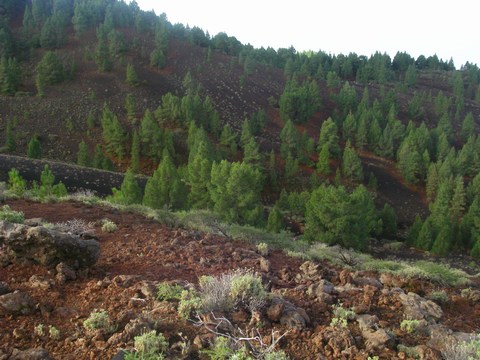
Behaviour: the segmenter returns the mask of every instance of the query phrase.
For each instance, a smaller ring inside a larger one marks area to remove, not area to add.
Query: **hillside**
[[[347,269],[347,262],[340,267],[324,260],[304,260],[287,256],[283,252],[270,247],[268,252],[253,244],[187,228],[173,228],[134,213],[72,201],[53,204],[44,204],[21,200],[8,200],[12,209],[23,211],[29,225],[34,226],[50,222],[49,231],[64,228],[100,243],[100,256],[96,264],[87,268],[77,269],[62,262],[62,266],[43,265],[34,262],[25,245],[23,254],[17,253],[15,261],[5,255],[0,260],[5,264],[0,275],[0,321],[2,332],[0,355],[7,359],[33,358],[50,359],[120,358],[122,351],[133,351],[134,337],[153,329],[163,334],[168,342],[164,352],[168,359],[208,359],[205,349],[212,346],[213,333],[252,339],[235,343],[239,347],[246,344],[262,352],[273,343],[292,359],[366,359],[369,355],[384,359],[452,359],[462,351],[468,354],[468,346],[460,347],[479,326],[478,277],[466,278],[464,273],[439,268],[421,278]],[[251,269],[259,275],[269,294],[265,304],[253,310],[239,303],[233,310],[221,309],[197,316],[192,311],[189,322],[180,316],[182,300],[157,297],[168,283],[188,290],[197,285],[202,276],[220,277],[233,269]],[[91,314],[104,311],[109,317],[108,323],[101,322],[92,330],[84,324]],[[0,221],[0,239],[8,249],[10,243],[9,226]],[[102,219],[108,219],[119,226],[110,233],[102,229]],[[23,301],[21,316],[9,298]],[[50,326],[59,331],[59,335],[48,334]],[[28,247],[34,249],[35,243],[32,235]]]
[[[206,358],[215,346],[214,338],[227,339],[232,349],[246,336],[249,356],[268,360],[267,352],[280,348],[292,359],[316,358],[389,359],[400,358],[453,359],[442,345],[478,348],[478,278],[480,241],[480,68],[468,62],[460,67],[428,54],[415,58],[401,51],[392,58],[387,53],[334,55],[323,52],[298,52],[294,49],[253,48],[224,33],[210,35],[199,28],[170,23],[166,14],[142,11],[135,2],[111,0],[6,0],[0,4],[0,200],[27,216],[26,226],[0,222],[0,330],[0,359],[47,357],[41,354],[13,354],[39,345],[55,358],[111,358],[123,348],[132,351],[138,331],[155,330],[166,335],[168,358]],[[65,245],[89,249],[75,259],[47,259],[70,252],[60,246],[51,252],[34,247],[33,256],[17,244],[15,234],[48,233],[60,229],[50,240],[69,238]],[[82,326],[90,313],[107,309],[115,326],[94,332]],[[246,281],[252,294],[226,295],[212,288],[225,281]],[[82,220],[82,234],[64,235],[61,221]],[[40,323],[61,329],[59,341],[36,328]],[[5,308],[15,302],[26,305],[28,314],[9,313]],[[102,230],[106,217],[119,227],[111,233]],[[154,296],[158,286],[170,293],[164,298]],[[263,253],[262,244],[267,242],[270,254]]]

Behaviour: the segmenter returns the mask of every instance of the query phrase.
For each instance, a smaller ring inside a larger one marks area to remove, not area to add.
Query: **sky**
[[[405,51],[415,58],[422,54],[427,57],[436,54],[440,58],[447,61],[452,57],[457,68],[468,62],[480,65],[480,40],[478,24],[479,7],[474,0],[454,0],[450,1],[412,0],[395,1],[387,0],[299,0],[290,1],[280,0],[239,0],[235,1],[221,0],[172,0],[168,1],[148,0],[136,0],[142,10],[154,10],[156,14],[166,13],[170,22],[199,27],[213,35],[222,32],[235,37],[244,44],[249,43],[255,47],[287,48],[293,46],[297,51],[320,50],[333,54],[356,52],[359,55],[369,56],[377,51],[386,52],[393,58],[398,51]]]

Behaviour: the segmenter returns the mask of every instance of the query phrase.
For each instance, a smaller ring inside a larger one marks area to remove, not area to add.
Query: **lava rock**
[[[31,297],[27,293],[16,290],[15,292],[7,294],[0,296],[0,310],[6,314],[17,315],[29,315],[34,313],[35,309],[35,303]]]
[[[11,253],[14,258],[9,260],[30,260],[43,265],[56,265],[63,262],[69,266],[76,269],[89,267],[95,264],[99,257],[100,253],[100,247],[98,242],[94,240],[83,240],[79,237],[74,235],[53,231],[41,226],[31,227],[21,224],[13,224],[4,221],[0,221],[0,242],[6,247],[7,253]]]

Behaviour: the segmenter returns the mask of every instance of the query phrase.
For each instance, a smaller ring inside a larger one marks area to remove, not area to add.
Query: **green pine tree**
[[[352,147],[349,141],[347,141],[344,151],[342,162],[342,172],[344,177],[351,180],[351,181],[355,181],[359,182],[363,181],[363,173],[361,161],[355,151]]]
[[[132,136],[131,155],[131,159],[130,166],[131,170],[135,173],[138,173],[140,169],[140,141],[138,133],[135,129]]]
[[[123,205],[140,204],[142,201],[142,190],[138,184],[138,183],[133,172],[129,169],[125,175],[123,181],[119,190],[115,188],[112,189],[112,195],[107,199],[114,203]]]
[[[40,159],[42,155],[41,144],[37,136],[33,136],[29,142],[27,148],[27,155],[29,158],[36,159]]]
[[[133,65],[129,63],[126,68],[126,83],[131,86],[137,86],[139,85],[139,81],[138,76]]]
[[[321,174],[325,175],[329,175],[331,173],[330,164],[330,156],[329,147],[327,143],[325,143],[322,147],[318,158],[317,167],[317,171]]]
[[[88,148],[85,142],[82,140],[79,144],[79,148],[77,154],[77,164],[81,166],[90,166],[90,157],[88,152]]]
[[[271,210],[269,214],[267,222],[267,226],[266,228],[268,232],[275,233],[279,233],[284,227],[284,223],[283,216],[277,204],[275,204],[275,205]]]

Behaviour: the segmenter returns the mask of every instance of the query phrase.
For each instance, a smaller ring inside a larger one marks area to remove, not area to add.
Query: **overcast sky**
[[[245,44],[249,43],[255,47],[271,47],[275,49],[293,46],[297,51],[312,50],[316,51],[320,50],[334,54],[355,52],[359,55],[371,56],[375,51],[386,52],[393,58],[397,51],[406,51],[415,58],[422,54],[428,56],[436,54],[440,58],[448,60],[452,57],[457,68],[469,61],[480,65],[480,34],[479,30],[480,16],[479,6],[475,0],[434,1],[426,0],[405,0],[401,1],[383,0],[295,0],[291,1],[277,0],[242,0],[238,1],[218,0],[172,0],[168,1],[148,0],[136,0],[142,10],[154,10],[157,15],[165,12],[170,22],[199,27],[213,35],[223,31]]]

